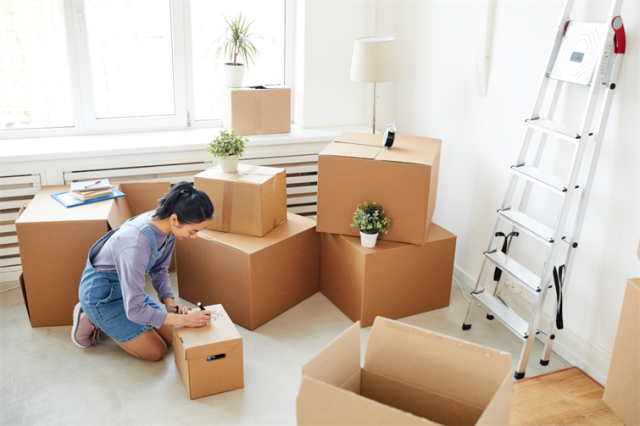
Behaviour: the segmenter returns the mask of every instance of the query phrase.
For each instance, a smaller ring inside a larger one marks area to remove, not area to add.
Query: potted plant
[[[221,130],[219,135],[212,140],[207,146],[207,151],[217,157],[223,171],[227,173],[233,173],[237,171],[238,162],[244,151],[246,144],[249,140],[240,136],[236,135],[234,131],[229,132],[225,130]]]
[[[249,63],[254,63],[255,59],[258,54],[257,50],[250,39],[258,35],[249,32],[251,26],[255,20],[246,24],[246,17],[243,17],[241,11],[234,19],[230,20],[225,16],[224,18],[227,24],[227,28],[224,35],[220,36],[214,41],[213,45],[217,45],[216,55],[217,59],[221,55],[230,62],[224,63],[225,73],[225,79],[228,87],[241,87],[245,70]],[[245,63],[238,63],[238,55],[243,62]]]
[[[360,229],[361,241],[362,247],[371,248],[375,247],[377,239],[379,233],[387,234],[387,229],[390,225],[390,221],[382,207],[373,202],[373,203],[364,202],[362,206],[359,204],[353,218],[352,227],[357,227]]]

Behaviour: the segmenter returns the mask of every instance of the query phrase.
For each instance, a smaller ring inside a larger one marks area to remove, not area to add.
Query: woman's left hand
[[[167,312],[181,315],[185,315],[188,314],[189,310],[191,310],[191,308],[183,305],[173,304],[169,304],[165,307],[167,307]]]

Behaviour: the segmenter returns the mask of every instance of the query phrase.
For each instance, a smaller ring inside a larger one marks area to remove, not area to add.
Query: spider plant
[[[222,35],[215,40],[213,44],[218,46],[216,52],[216,57],[228,58],[229,62],[234,66],[238,66],[238,55],[244,61],[245,65],[249,66],[249,62],[254,63],[258,53],[258,51],[250,39],[259,36],[250,32],[250,27],[256,20],[246,23],[246,17],[243,16],[241,11],[235,18],[231,20],[225,16],[224,17],[227,24],[227,28],[224,35]]]

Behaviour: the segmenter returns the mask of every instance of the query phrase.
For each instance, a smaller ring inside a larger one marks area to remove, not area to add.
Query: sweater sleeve
[[[156,328],[160,328],[167,315],[164,311],[156,309],[145,303],[146,295],[144,290],[145,284],[145,276],[147,263],[150,256],[151,247],[145,236],[141,233],[139,233],[136,244],[126,246],[117,253],[113,253],[115,266],[120,280],[125,310],[128,319],[139,324],[150,325]],[[144,241],[140,240],[144,237]]]
[[[159,300],[163,302],[165,298],[174,298],[174,294],[172,293],[171,286],[168,274],[168,269],[170,265],[173,251],[175,244],[175,238],[173,238],[167,245],[163,253],[163,255],[150,270],[149,272],[153,286],[157,292]]]

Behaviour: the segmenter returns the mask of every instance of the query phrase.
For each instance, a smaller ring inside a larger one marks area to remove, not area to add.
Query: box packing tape
[[[261,169],[265,170],[260,166],[254,165],[242,173],[238,173],[224,181],[222,209],[221,227],[223,232],[230,232],[231,226],[234,182],[241,180],[244,176],[251,175]],[[277,178],[277,174],[270,172],[265,175],[275,176],[274,183],[274,190],[275,188],[275,181]],[[273,220],[274,228],[277,224],[277,221],[275,217]]]

